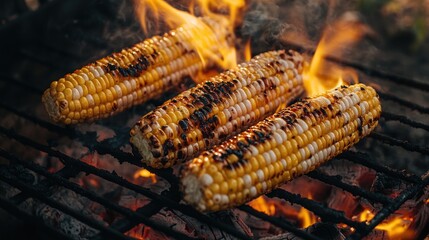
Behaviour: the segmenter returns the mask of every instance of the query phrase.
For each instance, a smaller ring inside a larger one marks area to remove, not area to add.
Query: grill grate
[[[44,131],[61,135],[80,142],[92,152],[111,155],[122,163],[126,162],[137,166],[146,168],[171,184],[171,190],[159,194],[124,179],[114,173],[92,166],[58,150],[48,144],[39,143],[37,138],[24,136],[16,129],[9,129],[0,125],[0,134],[4,140],[15,142],[30,149],[44,152],[62,162],[65,166],[56,173],[51,173],[46,168],[23,159],[12,149],[0,147],[0,156],[10,161],[10,167],[0,167],[0,181],[22,191],[11,198],[0,197],[0,207],[26,222],[34,223],[54,238],[69,239],[67,235],[44,223],[39,218],[29,214],[20,208],[19,204],[29,199],[36,199],[61,211],[100,231],[93,239],[131,239],[123,233],[142,223],[177,239],[193,239],[149,218],[165,207],[173,209],[240,239],[252,239],[242,232],[218,220],[216,214],[205,215],[188,206],[176,203],[180,200],[177,184],[178,180],[171,170],[158,170],[143,166],[133,154],[118,150],[128,142],[128,128],[111,127],[108,121],[105,125],[115,130],[119,139],[98,142],[95,132],[83,134],[72,127],[58,126],[41,118],[33,111],[26,111],[20,109],[34,109],[41,103],[31,102],[16,106],[9,100],[1,99],[0,108],[7,114],[12,114],[34,127],[41,127]],[[407,200],[412,198],[429,185],[429,178],[426,174],[421,177],[392,169],[380,164],[367,152],[361,150],[346,152],[334,159],[334,163],[340,159],[364,166],[393,178],[402,180],[408,187],[393,199],[383,194],[371,192],[362,188],[343,182],[341,176],[330,176],[316,170],[306,175],[318,181],[328,184],[374,203],[380,203],[383,207],[368,224],[363,223],[347,218],[343,212],[328,207],[315,201],[285,190],[277,189],[266,195],[270,198],[279,198],[291,203],[300,205],[314,213],[322,219],[334,223],[343,223],[357,230],[348,239],[360,239],[368,234],[380,223],[394,212]],[[94,175],[145,196],[152,200],[148,204],[134,211],[111,201],[68,180],[81,172]],[[51,186],[62,186],[125,217],[108,226],[52,199],[49,192]],[[66,65],[68,59],[80,65],[88,60],[60,50],[48,42],[36,42],[34,48],[41,49],[50,55],[38,55],[34,52],[20,50],[17,57],[43,66],[60,75],[69,70],[70,66]],[[405,86],[409,88],[422,90],[426,95],[429,90],[429,84],[372,69],[362,65],[335,58],[327,58],[333,62],[353,68],[370,76],[385,81]],[[320,238],[295,227],[291,222],[255,210],[247,205],[242,205],[238,209],[290,232],[305,239],[319,240]],[[0,84],[10,86],[13,92],[39,98],[43,89],[34,82],[24,82],[24,78],[20,78],[10,74],[1,74]],[[429,157],[429,148],[411,143],[376,131],[370,137],[378,144],[400,147],[409,152],[417,152]],[[47,3],[38,10],[24,15],[0,29],[1,34],[24,22],[43,15],[58,7],[58,0]],[[381,91],[380,96],[383,101],[391,101],[411,110],[415,110],[425,115],[429,114],[429,108],[409,101],[395,95]],[[419,128],[429,132],[429,125],[412,120],[405,116],[392,113],[388,109],[382,115],[383,123],[394,121],[400,122],[410,128]],[[29,184],[11,169],[18,165],[46,178],[35,185]],[[101,39],[90,35],[77,33],[74,37],[81,38],[102,49],[113,50]],[[311,53],[311,49],[289,43],[282,43],[282,47],[304,50]],[[62,57],[63,61],[59,63],[49,59],[51,54]],[[138,108],[133,111],[141,112]]]

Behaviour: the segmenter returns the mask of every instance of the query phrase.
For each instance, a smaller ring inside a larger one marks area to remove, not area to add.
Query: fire
[[[303,76],[304,80],[304,85],[309,97],[314,96],[325,92],[329,90],[344,85],[348,85],[346,79],[352,78],[352,81],[356,83],[358,80],[356,73],[353,71],[346,71],[345,69],[338,66],[333,66],[326,61],[326,56],[332,53],[337,53],[344,49],[344,47],[349,46],[356,42],[369,32],[369,28],[363,24],[358,22],[345,19],[337,22],[325,30],[315,52],[310,65],[305,68]]]
[[[167,24],[169,28],[174,29],[184,26],[191,26],[189,34],[192,36],[190,44],[195,48],[204,64],[209,60],[216,63],[220,67],[224,69],[235,67],[237,64],[236,50],[233,44],[228,44],[228,38],[234,35],[234,24],[245,4],[245,0],[235,0],[231,1],[223,0],[218,1],[210,0],[199,0],[191,1],[189,12],[177,9],[172,6],[163,0],[135,0],[135,9],[143,30],[147,33],[150,27],[147,14],[149,11],[157,21],[160,19]],[[202,37],[211,36],[220,36],[225,35],[226,38],[216,43],[216,52],[213,52],[213,42],[208,42]],[[221,25],[216,29],[210,28],[203,20],[203,18],[210,18]],[[198,9],[199,18],[194,13],[194,9]]]
[[[300,223],[299,226],[303,228],[306,228],[314,224],[318,221],[317,217],[313,213],[306,209],[302,207],[298,211],[293,207],[289,205],[282,204],[278,201],[270,199],[266,199],[264,196],[260,196],[247,204],[256,210],[264,213],[271,216],[277,215],[281,215],[284,217],[291,218],[296,220]],[[310,193],[308,196],[310,200],[311,198]]]
[[[310,211],[303,207],[301,207],[299,211],[297,216],[301,223],[301,227],[306,228],[318,222],[317,218],[314,214],[314,213]],[[309,192],[308,197],[308,199],[312,199],[312,196]]]
[[[267,202],[263,196],[261,196],[248,203],[248,205],[255,209],[256,210],[264,213],[268,215],[273,216],[276,212],[276,208],[274,204],[270,203]]]
[[[409,228],[413,220],[412,218],[402,217],[396,216],[376,226],[375,229],[387,232],[388,235],[390,239],[397,239],[398,237],[405,238],[407,237],[405,236],[412,236],[413,234]],[[370,210],[366,209],[366,210],[362,211],[357,217],[361,222],[369,222],[375,215]]]
[[[150,178],[152,182],[152,183],[156,183],[157,182],[156,175],[145,169],[142,169],[135,172],[134,177],[134,179],[137,179],[141,177],[144,178]]]
[[[250,60],[252,56],[251,55],[251,43],[250,38],[246,43],[244,47],[244,59],[245,61],[249,61]]]

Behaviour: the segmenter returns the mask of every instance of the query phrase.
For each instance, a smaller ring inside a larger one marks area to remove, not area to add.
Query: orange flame
[[[161,18],[172,29],[178,28],[182,26],[189,26],[189,34],[192,36],[190,44],[195,48],[204,64],[209,60],[213,61],[220,67],[225,69],[235,67],[237,64],[236,50],[233,44],[228,44],[227,36],[234,36],[234,23],[237,19],[240,10],[244,7],[245,0],[235,0],[231,1],[221,0],[216,1],[212,0],[199,0],[191,1],[190,6],[190,12],[183,11],[175,8],[163,0],[135,0],[135,10],[139,19],[143,30],[147,33],[149,29],[147,14],[149,10],[153,16],[157,20]],[[194,9],[199,9],[201,16],[210,18],[217,22],[221,26],[215,29],[210,28],[201,18],[194,16]],[[211,41],[207,41],[207,36],[221,36],[226,36],[215,43]],[[213,51],[213,45],[216,45],[216,52]],[[227,14],[222,14],[217,12],[225,12],[226,10]]]
[[[413,220],[412,218],[402,217],[396,216],[394,217],[381,223],[375,227],[375,229],[387,232],[388,235],[390,239],[406,238],[411,237],[413,234],[412,230],[409,230],[409,226],[410,226]],[[362,222],[366,222],[368,223],[375,215],[370,210],[367,209],[363,211],[356,217]]]
[[[278,201],[269,199],[269,202],[264,196],[260,196],[247,204],[256,210],[264,213],[268,215],[273,216],[279,214],[296,219],[300,223],[300,227],[306,228],[314,224],[318,221],[317,217],[313,213],[302,207],[298,211],[291,206],[282,204]],[[309,199],[312,199],[310,194],[308,194]]]
[[[358,82],[357,74],[353,71],[346,71],[338,66],[329,65],[326,60],[326,56],[333,53],[337,53],[345,49],[343,48],[356,42],[369,32],[369,28],[364,24],[347,19],[345,20],[341,20],[335,23],[330,27],[325,30],[313,57],[310,65],[305,68],[303,75],[305,88],[309,97],[314,96],[348,83],[343,79],[351,77],[353,82]]]
[[[251,55],[251,43],[250,38],[246,43],[244,47],[244,59],[245,61],[249,61],[250,60],[252,56]]]
[[[263,196],[261,196],[248,203],[248,205],[255,209],[256,210],[264,213],[268,215],[273,216],[276,212],[276,208],[274,204],[270,203],[267,202]]]
[[[156,183],[157,182],[156,175],[145,169],[141,169],[141,170],[136,171],[134,175],[134,179],[137,179],[141,177],[144,178],[150,178],[152,182],[152,183]]]
[[[306,228],[318,222],[318,220],[314,213],[310,211],[303,207],[301,207],[299,211],[297,216],[301,223],[301,227],[304,228]],[[308,199],[312,199],[312,196],[309,192],[308,197]]]

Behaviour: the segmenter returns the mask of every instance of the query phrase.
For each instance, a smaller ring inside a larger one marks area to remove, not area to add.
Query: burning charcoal
[[[283,230],[270,223],[245,212],[241,211],[234,210],[232,211],[236,211],[241,220],[242,221],[250,228],[252,232],[255,239],[258,239],[269,236],[281,234]]]
[[[317,223],[313,225],[306,229],[307,232],[311,234],[319,237],[323,239],[338,240],[344,240],[345,236],[340,232],[338,228],[334,225],[326,223]]]
[[[161,224],[169,227],[186,235],[200,239],[220,239],[231,240],[236,238],[216,228],[203,223],[196,219],[188,216],[179,211],[173,210],[163,209],[158,213],[150,218]],[[233,212],[225,212],[215,217],[223,222],[232,224],[238,230],[252,237],[252,233],[250,230],[238,216],[240,216]],[[159,232],[140,224],[140,225],[131,230],[127,233],[129,236],[140,237],[147,239],[171,239],[160,232]]]
[[[317,223],[305,229],[305,231],[309,233],[322,239],[337,240],[343,240],[347,238],[340,232],[338,228],[331,224],[323,223]],[[284,233],[286,234],[282,234],[275,236],[263,238],[260,240],[303,240],[305,239],[299,237],[292,233]]]
[[[354,164],[349,161],[338,159],[334,164],[328,163],[321,167],[320,171],[328,175],[333,176],[341,176],[341,181],[346,183],[352,185],[364,188],[369,189],[376,176],[375,171],[364,166],[356,164]]]
[[[348,217],[352,217],[358,207],[359,207],[358,198],[351,194],[351,193],[338,189],[334,188],[331,192],[330,196],[327,200],[327,203],[328,207],[341,211],[343,211],[346,216]]]
[[[86,239],[91,237],[95,235],[98,231],[84,224],[72,217],[66,214],[55,208],[53,208],[43,203],[35,203],[34,212],[36,216],[40,216],[46,223],[57,227],[57,229],[63,232],[71,237],[75,239]],[[82,197],[71,191],[63,189],[61,189],[52,194],[51,198],[73,209],[86,216],[99,221],[103,222],[102,218],[99,215],[95,214],[93,210],[97,208],[103,208],[100,206],[95,205],[87,199]]]

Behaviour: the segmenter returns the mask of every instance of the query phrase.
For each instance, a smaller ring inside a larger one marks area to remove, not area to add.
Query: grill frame
[[[118,144],[110,139],[97,143],[95,133],[87,133],[83,134],[72,127],[65,127],[53,124],[25,111],[20,110],[1,99],[0,104],[1,109],[47,131],[63,135],[80,142],[92,152],[96,151],[100,154],[109,154],[121,161],[145,168],[168,181],[174,190],[159,194],[132,183],[110,172],[94,167],[56,150],[51,146],[39,143],[33,139],[24,136],[15,131],[0,126],[0,135],[14,141],[46,153],[50,156],[59,158],[65,166],[53,175],[42,167],[19,158],[9,150],[0,148],[0,156],[10,161],[12,165],[19,165],[55,181],[43,181],[37,185],[26,184],[8,168],[0,168],[0,180],[23,191],[8,200],[0,196],[0,207],[27,222],[36,223],[55,238],[61,237],[67,239],[66,235],[45,224],[37,217],[30,215],[17,206],[28,198],[36,198],[100,230],[100,234],[93,239],[102,239],[108,237],[114,239],[129,239],[122,234],[141,222],[170,236],[182,239],[193,239],[167,227],[153,222],[148,218],[165,207],[177,210],[184,214],[215,227],[240,239],[252,239],[227,224],[219,222],[216,218],[216,214],[205,215],[185,205],[176,203],[180,198],[177,186],[177,177],[173,175],[171,170],[158,170],[145,166],[132,154],[120,151],[119,147],[111,148]],[[357,230],[347,239],[360,239],[368,234],[380,223],[389,216],[407,200],[410,199],[429,185],[428,174],[418,176],[391,169],[378,163],[365,152],[347,151],[336,158],[359,164],[391,177],[407,182],[409,186],[394,199],[342,182],[337,176],[329,176],[316,170],[306,175],[309,177],[369,200],[383,204],[383,207],[367,225],[347,218],[340,212],[312,200],[284,190],[277,189],[266,195],[271,198],[276,197],[302,206],[323,219],[328,219],[334,223],[343,223]],[[75,176],[80,172],[90,173],[146,196],[153,201],[134,212],[108,200],[67,180]],[[60,185],[73,191],[127,217],[113,226],[106,227],[67,207],[52,201],[44,191],[54,185]],[[332,57],[327,57],[332,62],[349,67],[376,78],[429,93],[429,84],[374,69],[355,63]],[[290,222],[259,212],[246,205],[242,205],[238,209],[306,239],[318,240],[320,238],[295,227]],[[429,155],[429,148],[417,145],[383,134],[375,132],[369,136],[379,143],[400,147],[408,151]],[[0,74],[0,81],[10,86],[23,94],[41,96],[43,89],[38,86],[24,82],[16,77]],[[59,1],[46,2],[38,11],[26,13],[0,29],[0,34],[29,19],[37,18],[56,8]],[[412,110],[416,110],[425,115],[429,114],[429,108],[388,93],[380,92],[381,99],[394,102]],[[405,116],[383,111],[382,117],[384,121],[397,121],[412,127],[429,131],[429,125],[412,120]],[[57,72],[69,72],[64,65],[50,62],[40,57],[23,52],[20,56],[46,66]],[[275,48],[293,49],[310,53],[315,51],[293,43],[281,42]],[[56,53],[61,56],[73,58],[78,62],[87,61],[69,55],[43,42],[47,51]],[[99,39],[90,40],[100,47],[107,47]],[[129,129],[125,128],[115,131],[126,134]]]

